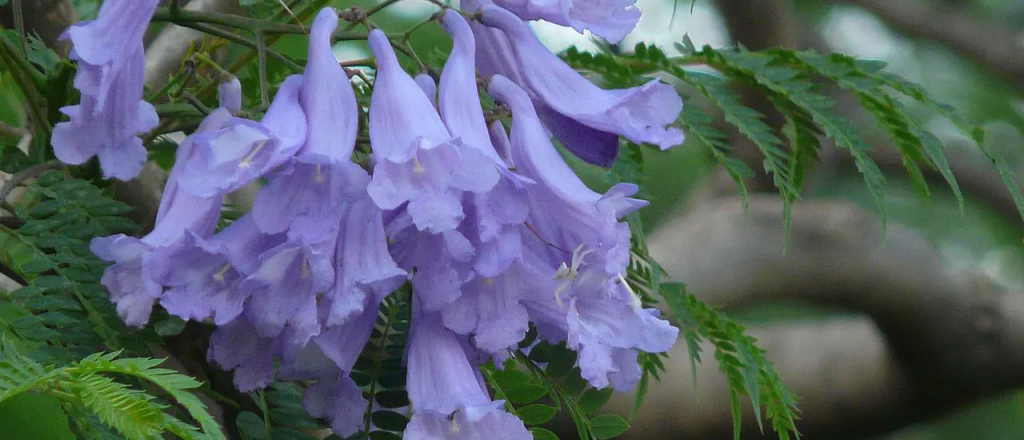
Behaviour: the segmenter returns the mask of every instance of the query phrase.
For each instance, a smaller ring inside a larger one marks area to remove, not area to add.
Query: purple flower
[[[261,252],[283,242],[284,236],[262,234],[256,228],[251,215],[245,215],[208,240],[190,231],[181,245],[158,248],[153,251],[148,265],[154,279],[169,288],[161,297],[160,304],[171,314],[187,320],[200,320],[212,317],[217,325],[222,325],[236,318],[243,311],[243,304],[251,292],[239,287],[242,279],[256,270]]]
[[[274,368],[275,360],[280,360],[283,367],[294,365],[305,360],[303,347],[305,343],[298,343],[301,339],[294,336],[308,334],[309,330],[301,326],[315,325],[315,323],[294,321],[277,337],[262,337],[248,319],[248,313],[244,313],[234,320],[218,327],[211,336],[208,358],[226,370],[234,372],[234,382],[239,391],[246,392],[267,387],[275,376]]]
[[[496,163],[502,163],[490,141],[476,85],[475,39],[469,25],[463,17],[455,11],[447,10],[442,17],[442,25],[452,37],[453,48],[441,74],[439,111],[442,119],[451,134],[460,137],[463,143],[480,151],[489,157]]]
[[[304,408],[311,417],[329,419],[334,432],[343,437],[348,437],[357,432],[363,423],[363,417],[368,403],[363,397],[363,393],[345,371],[334,367],[327,370],[333,370],[334,374],[324,374],[314,383],[306,388],[303,401]]]
[[[337,12],[332,8],[325,8],[317,15],[311,30],[309,60],[299,94],[301,107],[308,129],[304,143],[293,158],[279,171],[270,176],[270,183],[261,189],[254,202],[253,211],[257,226],[265,233],[278,233],[288,231],[289,235],[300,242],[311,245],[335,240],[345,204],[365,198],[369,175],[351,161],[358,126],[358,110],[353,90],[344,71],[335,59],[330,46],[330,37],[338,22]]]
[[[414,413],[405,433],[407,439],[470,439],[489,438],[526,440],[533,438],[521,421],[503,410],[503,402],[490,400],[476,366],[472,365],[465,349],[465,345],[456,334],[444,327],[436,314],[414,311],[407,349],[407,368],[408,372],[407,389]]]
[[[489,191],[473,194],[466,202],[467,217],[460,229],[477,250],[472,266],[476,279],[462,286],[465,295],[461,300],[463,307],[488,309],[499,300],[511,305],[517,302],[517,295],[495,298],[493,277],[500,277],[520,255],[521,242],[520,233],[529,210],[525,187],[533,182],[507,170],[506,163],[492,144],[492,134],[486,126],[475,81],[475,38],[469,25],[459,13],[447,12],[442,19],[443,26],[452,36],[454,47],[442,72],[441,80],[440,107],[441,114],[450,132],[462,139],[465,144],[479,150],[489,157],[502,172],[498,183]],[[515,322],[515,334],[524,333],[526,327],[525,314],[510,313],[507,317]],[[491,352],[497,351],[493,343],[479,344],[484,339],[494,339],[481,336],[482,331],[477,333],[477,346]],[[507,152],[507,141],[502,127],[495,135]],[[510,326],[488,318],[480,322],[506,328]],[[502,344],[501,349],[511,344]]]
[[[365,188],[369,181],[369,177],[364,170],[347,160],[333,165],[304,163],[294,158],[279,171],[271,175],[268,185],[260,189],[253,204],[253,214],[257,225],[262,232],[271,234],[286,232],[297,241],[307,244],[314,244],[332,241],[336,238],[345,205],[366,196]]]
[[[668,351],[676,339],[679,331],[660,319],[656,310],[643,308],[639,298],[629,289],[624,277],[629,257],[629,227],[617,219],[647,204],[629,197],[638,189],[632,184],[618,184],[602,195],[591,190],[573,173],[550,142],[526,92],[504,77],[495,76],[488,91],[511,108],[515,119],[511,139],[513,156],[520,172],[538,183],[528,188],[532,210],[529,217],[533,239],[527,242],[526,264],[547,276],[548,288],[532,290],[526,306],[542,337],[553,340],[567,339],[568,345],[580,354],[578,362],[584,378],[596,387],[614,386],[618,389],[628,389],[640,378],[640,371],[636,364],[636,349],[652,352]]]
[[[378,60],[378,70],[371,102],[370,119],[370,136],[376,160],[373,177],[368,189],[370,195],[381,209],[394,209],[406,203],[406,209],[418,229],[436,232],[455,229],[464,216],[460,201],[464,192],[481,192],[489,190],[497,181],[499,173],[493,162],[478,150],[464,146],[460,140],[451,136],[426,96],[414,80],[403,71],[385,35],[379,29],[370,32],[369,43]]]
[[[199,134],[194,139],[196,153],[189,158],[182,173],[181,186],[188,193],[201,197],[215,197],[234,191],[252,182],[292,157],[305,141],[307,128],[305,113],[299,103],[299,92],[303,83],[302,75],[292,75],[283,82],[273,102],[260,123],[240,118],[233,118],[220,129]]]
[[[589,162],[608,167],[613,162],[618,150],[616,135],[621,135],[634,142],[655,144],[664,149],[683,143],[683,135],[680,129],[669,127],[677,118],[682,109],[682,101],[672,87],[657,80],[653,80],[642,86],[627,89],[603,90],[576,72],[541,44],[527,24],[510,12],[493,5],[485,5],[480,8],[482,24],[502,30],[507,40],[477,31],[481,44],[477,57],[484,57],[488,64],[481,69],[507,76],[526,89],[537,103],[536,110],[544,119],[547,126],[571,152]]]
[[[345,211],[341,226],[342,233],[338,241],[335,260],[339,265],[334,284],[324,295],[323,307],[326,311],[325,326],[335,326],[346,322],[357,314],[366,312],[368,303],[378,304],[405,281],[407,273],[397,266],[388,250],[386,236],[381,212],[368,197],[350,205]]]
[[[414,78],[417,84],[435,107],[437,104],[437,85],[433,78],[427,72],[422,72]]]
[[[137,238],[120,234],[108,237],[96,237],[91,241],[90,250],[104,261],[113,261],[113,265],[105,269],[101,281],[110,293],[110,299],[115,303],[118,314],[129,326],[141,327],[148,321],[152,307],[162,292],[161,286],[152,279],[144,265],[144,255],[153,248]]]
[[[162,288],[151,273],[151,261],[160,264],[167,264],[164,260],[153,259],[151,255],[155,248],[179,246],[190,233],[203,237],[213,232],[221,210],[221,199],[196,197],[179,189],[179,183],[186,160],[194,153],[194,135],[185,139],[178,147],[175,166],[171,172],[160,203],[154,230],[141,239],[120,234],[112,236],[94,238],[90,244],[91,250],[101,259],[115,263],[107,268],[101,281],[107,288],[123,320],[130,326],[141,326],[148,322],[152,306],[162,294]],[[230,120],[230,115],[226,109],[218,109],[206,118],[198,128],[197,133],[218,129]]]
[[[142,100],[143,88],[144,57],[142,36],[157,5],[157,0],[108,0],[103,3],[96,20],[75,24],[62,35],[62,39],[70,39],[74,46],[70,57],[79,62],[74,86],[82,92],[81,104],[61,108],[61,112],[69,116],[70,121],[56,124],[51,140],[55,155],[63,162],[78,165],[98,155],[105,177],[128,180],[137,176],[146,160],[146,151],[138,135],[156,127],[159,119],[154,107]]]
[[[426,311],[438,311],[456,299],[461,295],[460,285],[471,277],[469,269],[475,250],[472,243],[461,233],[455,230],[451,230],[436,234],[418,230],[414,227],[407,227],[390,235],[395,244],[389,248],[399,266],[411,272],[415,272],[412,278],[412,285],[420,300],[420,304]],[[406,220],[411,221],[408,216],[403,214],[393,221],[392,225]]]
[[[237,77],[232,77],[228,80],[221,83],[218,87],[219,103],[221,108],[225,108],[233,114],[236,114],[241,111],[242,105],[242,95],[241,84]]]
[[[521,420],[503,410],[503,403],[499,401],[482,406],[466,407],[461,409],[450,415],[446,415],[429,411],[418,412],[407,425],[403,438],[411,440],[475,440],[479,439],[500,440],[528,440],[533,438],[532,434],[526,430]]]
[[[544,275],[533,272],[519,262],[499,274],[492,276],[479,275],[462,286],[463,295],[441,311],[444,325],[456,333],[467,335],[472,334],[474,345],[485,352],[494,354],[513,346],[523,339],[529,327],[529,317],[523,300],[532,292],[549,287],[543,281]]]
[[[496,4],[514,13],[524,20],[544,20],[559,25],[571,27],[582,34],[586,30],[590,30],[593,34],[606,39],[611,43],[617,43],[635,28],[641,16],[641,12],[636,6],[636,0],[563,0],[554,2],[534,0],[493,0]]]
[[[362,415],[368,405],[359,389],[349,376],[357,359],[362,352],[374,328],[374,324],[378,316],[380,300],[375,298],[366,298],[360,313],[343,324],[331,327],[314,338],[315,346],[307,347],[307,351],[314,351],[330,361],[330,367],[323,368],[317,375],[319,379],[317,383],[307,388],[303,404],[310,416],[330,419],[334,432],[347,437],[357,431],[362,423]],[[301,362],[308,367],[309,361]],[[314,366],[322,363],[313,361]]]
[[[354,94],[343,70],[334,59],[328,41],[338,22],[337,12],[328,7],[319,13],[311,30],[310,59],[298,96],[308,131],[303,143],[278,171],[268,176],[269,183],[258,192],[251,215],[255,231],[288,238],[271,249],[250,251],[260,257],[253,270],[239,268],[245,276],[234,288],[248,296],[243,311],[220,336],[222,343],[211,347],[211,356],[224,367],[235,370],[236,383],[249,387],[265,386],[274,376],[273,363],[280,360],[279,379],[317,381],[307,388],[304,404],[311,416],[331,419],[335,431],[349,435],[357,430],[366,403],[354,383],[347,377],[368,339],[383,299],[406,279],[406,272],[398,268],[389,253],[381,211],[369,197],[366,189],[371,177],[352,161],[358,115]],[[227,342],[239,328],[252,333],[262,355],[238,356]]]
[[[254,203],[253,214],[259,229],[266,233],[286,232],[293,242],[321,250],[311,253],[305,263],[314,268],[332,269],[331,278],[314,288],[312,293],[324,292],[322,305],[327,314],[323,325],[336,326],[362,310],[366,293],[375,293],[377,303],[404,280],[406,273],[397,267],[387,251],[387,243],[380,211],[369,199],[366,189],[371,179],[366,171],[351,162],[358,119],[358,109],[348,78],[334,57],[330,47],[330,37],[338,22],[337,13],[331,8],[325,8],[317,16],[312,29],[309,59],[301,94],[309,130],[306,142],[295,159],[270,178],[270,183],[260,191]],[[285,295],[280,298],[268,294],[280,301],[296,300]]]
[[[309,54],[300,95],[300,104],[307,115],[308,135],[299,153],[300,160],[309,163],[330,164],[350,161],[358,130],[358,109],[354,93],[344,69],[338,64],[331,48],[331,36],[338,23],[337,11],[329,7],[318,13],[311,28]]]
[[[335,274],[331,259],[334,250],[332,242],[313,246],[303,245],[289,241],[265,252],[261,255],[259,268],[241,283],[239,288],[250,292],[247,316],[260,335],[266,337],[276,337],[282,332],[287,324],[297,321],[309,320],[316,321],[316,294],[328,288],[333,284]],[[303,343],[320,332],[318,328],[310,334],[300,337]],[[312,317],[300,316],[304,310],[311,310]]]

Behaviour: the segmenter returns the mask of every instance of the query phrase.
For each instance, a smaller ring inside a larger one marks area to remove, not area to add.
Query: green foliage
[[[761,413],[762,404],[772,427],[782,440],[788,440],[792,435],[798,437],[795,426],[797,415],[796,398],[784,384],[769,361],[765,358],[763,350],[757,347],[755,339],[745,334],[743,327],[700,301],[686,290],[683,284],[672,283],[662,285],[661,292],[676,318],[690,353],[691,361],[700,362],[700,340],[707,340],[715,346],[714,358],[718,361],[720,369],[726,376],[730,387],[730,400],[732,408],[735,438],[739,439],[742,413],[740,394],[745,394],[752,402],[758,424],[762,424]]]
[[[618,415],[596,415],[611,396],[612,388],[594,389],[580,375],[580,368],[576,366],[577,354],[562,343],[556,345],[541,341],[535,343],[536,331],[532,327],[527,337],[520,345],[520,349],[499,368],[492,363],[484,366],[483,374],[496,399],[506,400],[506,411],[521,418],[537,438],[558,438],[552,432],[540,426],[548,422],[559,412],[566,411],[574,421],[580,440],[612,438],[621,434],[630,425]]]
[[[156,367],[163,361],[145,358],[117,358],[118,353],[96,353],[62,367],[42,364],[20,354],[9,341],[4,341],[0,351],[0,402],[29,391],[48,393],[76,410],[93,413],[102,424],[112,427],[122,436],[129,439],[153,439],[166,431],[184,439],[225,439],[224,435],[204,406],[191,391],[200,385],[194,379],[169,370]],[[160,389],[185,409],[194,420],[198,421],[202,430],[170,415],[166,410],[167,405],[160,402],[157,397],[131,383],[130,379],[139,379]],[[85,431],[102,432],[92,427]]]
[[[668,74],[690,87],[721,111],[725,120],[753,143],[764,155],[764,169],[771,176],[782,197],[785,210],[785,225],[788,231],[790,206],[799,196],[807,170],[819,157],[823,135],[851,154],[885,222],[883,187],[886,181],[870,154],[872,148],[862,129],[853,125],[833,109],[834,103],[822,90],[830,83],[855,96],[867,113],[873,116],[903,158],[903,164],[916,188],[926,196],[929,192],[922,165],[939,173],[962,203],[959,186],[945,158],[941,142],[910,115],[904,101],[914,99],[952,122],[974,141],[993,163],[1024,217],[1024,196],[1006,159],[986,145],[983,132],[962,120],[954,109],[933,100],[921,87],[883,70],[885,63],[860,60],[840,54],[820,55],[813,52],[778,49],[763,51],[696,49],[687,37],[676,47],[684,55],[670,58],[657,48],[639,43],[632,54],[614,54],[609,51],[592,54],[570,48],[563,57],[573,66],[600,74],[600,79],[614,85],[622,85],[626,79],[654,73]],[[690,103],[684,110],[680,122],[688,134],[704,143],[738,185],[745,201],[747,192],[743,180],[751,175],[750,170],[735,158],[729,157],[728,139],[704,110]],[[742,83],[765,95],[788,122],[781,132],[788,142],[788,151],[778,135],[764,121],[764,115],[746,106],[729,87],[735,83]],[[714,73],[685,68],[691,65],[704,65],[715,69]]]
[[[16,308],[22,316],[0,324],[14,338],[26,345],[37,359],[61,363],[80,358],[95,351],[128,348],[137,353],[144,351],[139,342],[133,339],[116,315],[104,289],[99,281],[106,264],[90,252],[89,241],[92,237],[134,232],[138,227],[122,215],[130,210],[129,206],[113,200],[96,187],[82,179],[64,178],[62,173],[52,170],[44,173],[27,187],[15,210],[16,217],[0,226],[0,263],[13,271],[15,276],[24,281],[24,286],[0,297],[0,302]]]
[[[302,406],[302,387],[294,383],[280,382],[275,382],[267,390],[250,393],[250,397],[260,413],[248,411],[240,412],[235,421],[239,433],[244,440],[316,440],[322,438],[316,434],[326,429],[308,416]]]

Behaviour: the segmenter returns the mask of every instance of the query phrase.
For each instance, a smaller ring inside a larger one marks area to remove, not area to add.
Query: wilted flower
[[[56,157],[66,163],[78,165],[97,155],[106,177],[127,180],[137,177],[148,155],[138,135],[156,127],[159,119],[154,107],[142,100],[143,90],[144,53],[142,36],[157,5],[158,0],[106,0],[102,5],[96,19],[74,25],[62,35],[62,39],[70,39],[73,44],[71,59],[79,62],[74,84],[81,92],[81,104],[60,108],[71,120],[55,125],[51,141]]]

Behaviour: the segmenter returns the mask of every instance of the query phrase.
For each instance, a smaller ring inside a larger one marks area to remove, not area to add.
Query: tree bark
[[[808,438],[837,437],[883,432],[937,415],[974,400],[1024,385],[1024,298],[1021,292],[1009,292],[979,271],[951,267],[937,249],[909,228],[893,224],[884,232],[878,218],[843,201],[806,201],[794,206],[791,235],[784,255],[781,203],[776,197],[754,196],[747,214],[735,197],[705,203],[651,236],[651,252],[675,279],[686,281],[690,290],[709,303],[735,308],[771,301],[793,300],[860,313],[862,317],[760,328],[755,331],[783,377],[802,399],[803,419],[798,424]],[[633,438],[651,438],[675,432],[686,433],[686,438],[724,438],[731,431],[726,386],[712,359],[698,369],[696,402],[692,388],[685,345],[676,348],[663,381],[649,390],[647,411],[642,412]],[[760,438],[754,425],[745,429],[752,438]],[[616,406],[623,409],[627,403],[617,397]]]
[[[77,20],[77,16],[69,0],[22,0],[23,22],[28,33],[38,35],[45,44],[62,54],[67,54],[71,45],[67,42],[59,41],[59,37],[63,31]],[[0,8],[0,23],[4,28],[15,29],[15,22],[13,14],[13,2],[9,2],[4,6]]]
[[[1003,24],[986,21],[969,13],[962,8],[952,8],[946,5],[918,0],[832,0],[857,6],[872,13],[899,32],[913,38],[931,40],[953,50],[963,57],[975,62],[1020,89],[1024,83],[1024,57],[1019,56],[1024,46],[1021,33],[1012,30]]]

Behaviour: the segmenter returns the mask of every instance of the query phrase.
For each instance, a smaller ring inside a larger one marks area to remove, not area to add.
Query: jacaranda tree
[[[734,158],[716,120],[682,95],[701,96],[759,148],[787,211],[799,197],[804,174],[827,138],[851,154],[881,210],[884,180],[859,129],[835,113],[821,88],[834,85],[853,94],[893,138],[912,179],[924,187],[920,167],[936,168],[959,193],[939,141],[906,113],[904,102],[916,99],[955,122],[986,151],[983,133],[970,127],[919,87],[884,71],[881,63],[791,50],[698,49],[681,33],[674,54],[640,43],[630,52],[615,45],[637,25],[641,12],[632,1],[465,0],[458,5],[432,0],[433,12],[401,33],[386,33],[374,24],[375,13],[404,0],[387,0],[370,9],[333,9],[326,0],[242,1],[246,14],[207,12],[156,0],[105,0],[93,20],[72,24],[60,37],[72,47],[65,59],[19,25],[0,34],[0,82],[10,84],[22,117],[0,124],[0,170],[12,174],[1,186],[0,264],[16,287],[0,295],[0,402],[25,392],[47,393],[59,401],[77,435],[85,438],[408,439],[552,439],[545,425],[561,410],[571,417],[581,439],[617,437],[630,426],[625,418],[599,411],[614,391],[638,389],[636,406],[663,369],[662,356],[681,338],[699,362],[698,340],[712,341],[715,360],[729,379],[737,436],[743,395],[781,438],[796,438],[797,402],[743,328],[689,294],[681,284],[661,283],[662,270],[649,256],[637,210],[644,208],[641,150],[678,148],[687,136],[701,142],[742,188],[750,169]],[[169,22],[206,33],[157,87],[146,83],[146,33]],[[536,37],[528,20],[543,20],[594,35],[600,51],[553,53]],[[122,181],[155,175],[167,171],[155,218],[134,217]],[[788,121],[780,136],[729,89],[731,82],[743,82],[766,95]],[[451,38],[452,50],[423,53],[410,45],[425,26],[440,26]],[[372,58],[338,60],[332,45],[338,41],[366,41]],[[605,191],[594,191],[573,170],[584,162],[606,169]],[[305,58],[276,51],[272,43],[287,34],[309,42]],[[1024,204],[1002,158],[990,156],[1019,203]],[[252,203],[236,204],[232,194],[256,188]],[[16,22],[25,2],[11,0]]]

